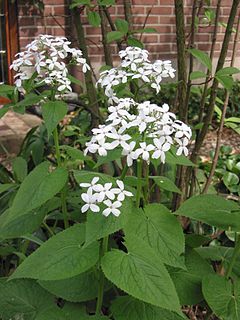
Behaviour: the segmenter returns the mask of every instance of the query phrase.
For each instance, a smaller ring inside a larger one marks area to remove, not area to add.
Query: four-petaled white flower
[[[170,149],[171,145],[167,142],[165,142],[165,138],[163,137],[162,137],[159,139],[156,138],[152,141],[154,141],[154,146],[155,144],[156,148],[153,154],[152,153],[152,158],[154,159],[158,159],[160,158],[162,163],[165,163],[165,152],[166,152]]]
[[[120,201],[117,201],[113,202],[110,200],[105,200],[104,203],[107,207],[105,210],[103,210],[102,214],[107,217],[108,216],[112,213],[114,216],[118,217],[120,214],[121,213],[119,209],[117,208],[120,208],[122,204]]]
[[[99,206],[95,203],[97,203],[97,194],[93,194],[92,191],[92,189],[88,189],[87,192],[88,193],[84,193],[81,195],[82,199],[85,203],[85,206],[84,204],[81,210],[83,214],[85,212],[87,211],[90,210],[93,212],[99,212],[100,210]]]
[[[81,186],[79,187],[85,188],[89,188],[90,190],[94,190],[94,187],[99,180],[99,177],[94,177],[91,182],[92,183],[82,183],[78,184]]]
[[[150,152],[154,150],[154,146],[152,144],[148,144],[147,146],[146,142],[141,142],[140,145],[140,149],[139,147],[136,151],[136,155],[139,157],[141,155],[143,160],[147,161],[148,163],[150,156]]]
[[[188,150],[187,146],[189,141],[188,140],[186,137],[182,140],[181,140],[178,138],[176,138],[176,140],[179,145],[179,147],[176,153],[179,157],[183,152],[186,157],[188,154]]]
[[[94,191],[98,192],[100,194],[100,198],[104,199],[106,197],[112,200],[115,198],[115,195],[112,188],[112,183],[105,183],[104,185],[98,184],[95,186],[94,187]]]
[[[118,201],[124,201],[125,197],[125,196],[129,196],[130,197],[134,195],[130,192],[124,189],[124,183],[120,180],[116,180],[116,182],[118,186],[118,188],[114,188],[113,187],[112,192],[118,195],[117,198]]]
[[[127,164],[130,168],[132,166],[133,162],[133,160],[137,159],[137,157],[136,153],[134,149],[136,145],[136,142],[135,141],[131,141],[130,144],[129,144],[127,149],[123,149],[122,154],[123,156],[127,156]]]

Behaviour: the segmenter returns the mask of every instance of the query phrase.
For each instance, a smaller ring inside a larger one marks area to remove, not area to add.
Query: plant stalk
[[[63,189],[61,192],[61,202],[62,212],[63,216],[64,224],[65,229],[69,227],[68,215],[67,211],[66,196],[66,187],[65,185]],[[62,166],[60,149],[59,144],[59,140],[58,131],[56,127],[53,132],[54,143],[55,145],[55,150],[57,162],[58,167],[60,167]]]
[[[104,280],[105,278],[103,273],[101,269],[99,271],[99,279],[98,294],[96,310],[96,315],[100,315],[102,307],[104,290]],[[102,239],[100,251],[99,258],[99,269],[102,258],[107,251],[108,249],[108,236]]]
[[[230,263],[227,269],[226,274],[225,273],[226,278],[229,278],[231,274],[232,270],[237,258],[240,253],[240,236],[239,234],[235,243],[235,246],[232,257],[231,258]]]
[[[125,177],[127,173],[128,169],[127,163],[126,163],[121,174],[120,178],[122,181]]]
[[[138,209],[140,205],[141,193],[141,186],[142,170],[142,162],[141,160],[137,160],[137,187],[136,204],[136,205]]]

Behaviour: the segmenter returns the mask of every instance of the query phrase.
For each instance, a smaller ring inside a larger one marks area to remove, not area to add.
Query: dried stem
[[[221,145],[221,141],[226,113],[229,99],[230,92],[226,90],[225,89],[225,94],[226,94],[224,103],[221,117],[218,131],[217,136],[216,146],[213,161],[211,167],[210,173],[202,192],[203,193],[207,193],[208,190],[215,172],[219,156],[220,147]],[[236,55],[238,39],[238,35],[240,28],[240,13],[239,15],[236,31],[234,39],[234,43],[233,47],[231,63],[230,66],[233,67],[234,65]]]
[[[129,25],[129,31],[133,30],[132,29],[133,22],[132,11],[131,4],[131,0],[123,0],[124,12],[125,19],[128,23]]]

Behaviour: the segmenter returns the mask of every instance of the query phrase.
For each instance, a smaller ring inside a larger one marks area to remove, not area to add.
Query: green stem
[[[105,278],[103,273],[99,266],[99,277],[98,294],[96,310],[96,315],[102,314],[101,313],[102,305],[103,301],[104,287],[104,280]],[[108,249],[108,236],[102,239],[102,240],[100,252],[99,257],[99,264],[101,263],[102,258],[107,251]]]
[[[61,202],[62,212],[63,216],[64,224],[65,229],[69,227],[68,215],[67,211],[66,196],[66,185],[61,192]],[[58,167],[60,167],[62,166],[60,149],[59,144],[59,140],[58,131],[56,127],[53,132],[54,143],[55,145],[55,150],[57,162]]]
[[[122,181],[125,177],[128,170],[128,167],[126,163],[121,174],[120,178]]]
[[[232,257],[231,258],[230,263],[226,272],[226,278],[230,278],[229,277],[231,274],[232,270],[237,258],[240,253],[240,236],[239,234],[235,243],[235,246]]]
[[[144,191],[145,205],[147,205],[149,201],[149,166],[146,162],[146,167],[145,176],[146,186],[144,187]]]
[[[141,160],[137,160],[137,179],[138,177],[137,184],[137,188],[136,203],[137,209],[140,205],[141,191],[141,186],[142,170],[142,162]]]
[[[51,228],[48,226],[46,222],[43,222],[43,225],[52,237],[53,236],[55,235]]]

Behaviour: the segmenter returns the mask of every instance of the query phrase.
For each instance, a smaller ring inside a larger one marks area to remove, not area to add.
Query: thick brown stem
[[[131,6],[131,0],[123,0],[124,9],[124,13],[125,19],[128,23],[129,25],[129,31],[131,31],[133,23],[132,11]]]
[[[186,99],[187,78],[186,67],[186,53],[185,36],[184,13],[184,7],[183,0],[175,0],[175,6],[176,26],[177,46],[177,50],[178,82],[178,86],[177,90],[178,98],[178,109],[179,117],[183,122],[187,122],[188,109],[185,103]],[[176,184],[182,191],[185,187],[184,182],[185,170],[182,166],[178,166],[176,174]],[[173,210],[177,209],[182,201],[182,196],[178,194],[174,194],[172,205]]]
[[[230,94],[226,89],[226,94],[223,108],[218,131],[216,145],[213,161],[211,167],[210,173],[202,192],[203,193],[207,193],[209,188],[216,169],[217,164],[219,156],[220,147],[221,145],[221,141],[226,113]],[[239,15],[236,31],[234,39],[234,43],[233,48],[231,62],[230,66],[233,67],[234,65],[236,55],[238,39],[238,35],[240,27],[240,13]]]
[[[207,113],[205,117],[204,122],[202,129],[201,129],[198,137],[197,137],[193,152],[192,151],[191,160],[195,163],[196,163],[199,151],[201,147],[205,137],[208,131],[208,128],[212,120],[217,93],[218,83],[218,79],[214,78],[212,86]],[[233,0],[233,2],[231,10],[229,17],[225,34],[221,51],[216,70],[216,72],[223,68],[226,57],[229,44],[231,37],[234,21],[237,11],[240,0]]]
[[[97,100],[97,95],[95,87],[93,82],[92,75],[91,71],[89,69],[84,75],[86,84],[86,88],[89,100],[89,106],[90,104],[93,111],[92,118],[92,124],[91,122],[92,127],[95,127],[99,125],[99,121],[100,115],[99,108]],[[81,9],[76,7],[72,9],[73,20],[75,25],[77,36],[79,46],[82,51],[84,57],[89,65],[90,65],[90,61],[89,57],[86,43],[84,30],[81,19]]]
[[[194,0],[193,3],[192,12],[192,16],[191,27],[189,43],[188,48],[194,48],[195,36],[195,30],[196,32],[195,23],[195,19],[198,7],[197,4],[197,0]],[[186,99],[185,103],[188,108],[191,89],[191,85],[192,81],[191,82],[190,76],[193,70],[193,56],[191,53],[189,56],[189,66],[188,79],[187,88]]]
[[[110,47],[107,41],[107,20],[104,11],[103,6],[99,6],[99,14],[101,18],[101,25],[102,41],[104,52],[105,61],[106,65],[111,66],[113,66],[112,56]]]
[[[221,2],[223,0],[218,0],[216,8],[216,11],[214,24],[214,28],[212,36],[212,41],[210,55],[210,59],[213,60],[213,58],[215,50],[217,35],[219,18],[220,14]],[[199,122],[200,124],[203,120],[203,118],[205,106],[207,96],[209,80],[211,79],[211,73],[209,69],[207,72],[206,82],[203,91],[200,103],[199,116]]]

